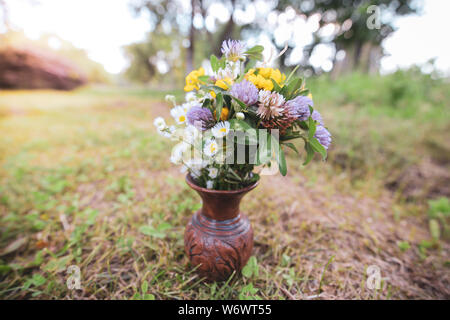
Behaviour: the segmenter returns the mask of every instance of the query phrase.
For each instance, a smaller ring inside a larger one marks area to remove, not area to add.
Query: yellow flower
[[[231,78],[227,77],[227,78],[217,80],[215,83],[215,85],[225,90],[228,90],[229,86],[233,84],[233,80]]]
[[[227,77],[227,78],[217,80],[215,83],[215,86],[217,86],[225,90],[228,90],[231,85],[233,84],[233,80],[231,78]],[[214,91],[211,91],[210,93],[213,98],[216,98],[216,95]]]
[[[250,69],[245,76],[245,80],[246,79],[254,84],[257,88],[271,91],[273,88],[273,82],[270,80],[272,79],[278,84],[282,87],[285,80],[286,76],[279,71],[279,69],[267,68],[259,68],[257,70],[253,69]],[[257,74],[254,73],[257,71]]]
[[[229,111],[229,109],[227,108],[222,108],[222,110],[220,120],[224,121],[228,119]]]
[[[184,91],[188,92],[194,90],[194,89],[198,90],[199,89],[199,85],[205,83],[197,79],[201,76],[205,75],[205,71],[203,67],[200,67],[200,68],[189,73],[186,77],[186,84],[184,88]]]
[[[222,110],[220,118],[221,121],[224,121],[228,119],[229,111],[229,109],[225,107],[223,107]],[[216,111],[214,111],[214,117],[216,117]]]

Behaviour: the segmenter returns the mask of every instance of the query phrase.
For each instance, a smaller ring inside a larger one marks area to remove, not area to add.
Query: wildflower
[[[227,121],[217,123],[214,127],[212,127],[211,131],[214,137],[219,138],[225,137],[229,132],[230,130],[230,123]]]
[[[176,99],[174,95],[166,95],[165,97],[165,101],[168,102],[172,103],[174,106],[176,103]]]
[[[323,119],[321,115],[317,110],[313,110],[313,113],[311,114],[311,118],[316,121],[321,125],[323,126],[324,124]]]
[[[188,102],[192,102],[197,101],[197,98],[195,92],[189,91],[191,92],[187,92],[185,96],[185,100]]]
[[[218,146],[217,142],[213,139],[208,139],[205,144],[203,151],[205,155],[209,157],[213,157],[218,151]]]
[[[221,113],[220,120],[223,121],[227,120],[228,118],[229,113],[229,109],[225,107],[223,107]],[[216,118],[216,112],[214,109],[214,118]]]
[[[229,111],[229,109],[224,107],[225,108],[222,108],[220,119],[220,120],[224,121],[228,119]]]
[[[247,80],[244,80],[239,83],[237,83],[232,86],[230,91],[231,95],[245,103],[247,105],[251,105],[255,104],[258,100],[258,90],[254,84]]]
[[[192,125],[188,125],[184,131],[183,134],[183,140],[188,143],[193,144],[199,136],[200,133],[196,127]]]
[[[186,113],[185,108],[184,108],[181,106],[176,106],[170,110],[170,112],[172,116],[175,120],[177,124],[182,124],[186,122]]]
[[[228,90],[229,86],[232,85],[233,81],[231,78],[227,77],[227,78],[220,79],[215,82],[215,85],[225,90]]]
[[[283,135],[286,133],[287,129],[291,127],[296,118],[292,117],[287,109],[283,109],[278,116],[268,119],[262,119],[261,124],[264,128],[271,129],[277,129],[279,130],[281,135]]]
[[[194,89],[199,90],[199,85],[203,84],[203,81],[199,80],[199,77],[205,75],[205,71],[203,67],[200,67],[200,68],[189,73],[186,77],[186,84],[184,88],[184,91],[188,92],[194,90]]]
[[[241,42],[238,40],[225,40],[224,42],[223,40],[221,51],[224,56],[225,54],[225,56],[227,60],[235,62],[239,60],[244,60],[244,53],[245,45]]]
[[[240,120],[244,120],[245,118],[245,114],[241,112],[237,112],[236,114],[236,118]]]
[[[209,169],[208,167],[208,175],[211,179],[215,179],[218,175],[218,169],[214,167],[210,167]]]
[[[169,126],[171,127],[167,127],[160,129],[159,127],[157,130],[158,134],[160,134],[162,136],[167,138],[171,138],[173,134],[176,130],[177,129],[173,126]]]
[[[184,172],[189,171],[192,177],[197,178],[201,176],[201,170],[205,168],[207,164],[204,160],[196,158],[192,158],[194,159],[189,159],[185,161],[181,171],[184,173]]]
[[[245,80],[246,79],[254,84],[258,89],[262,89],[270,91],[273,89],[273,85],[272,78],[280,87],[284,86],[281,84],[286,80],[286,76],[277,69],[269,68],[259,68],[257,69],[250,69],[245,76]]]
[[[283,96],[276,92],[272,92],[265,90],[261,90],[259,93],[259,107],[257,113],[261,118],[267,120],[275,117],[280,116],[281,111],[285,109],[283,107],[285,100]]]
[[[172,149],[170,160],[170,161],[175,164],[181,164],[183,156],[183,153],[189,148],[189,144],[182,142],[178,144]]]
[[[325,149],[328,149],[332,141],[330,132],[324,127],[324,126],[320,125],[316,127],[316,131],[314,136]]]
[[[215,82],[215,86],[217,86],[225,90],[228,90],[231,85],[232,85],[233,81],[231,78],[227,77],[226,78],[220,79]],[[216,93],[213,91],[209,92],[214,99],[216,98]]]
[[[187,113],[187,119],[189,124],[193,126],[196,126],[199,130],[203,130],[203,131],[213,126],[214,124],[214,120],[213,116],[211,112],[208,108],[203,108],[200,106],[193,106]]]
[[[309,98],[305,96],[299,96],[287,102],[286,103],[286,107],[289,111],[291,115],[301,121],[305,121],[309,118],[310,114],[309,106],[313,106],[313,101]]]
[[[214,182],[212,180],[208,180],[206,183],[206,188],[209,189],[213,189]]]
[[[193,106],[202,106],[196,101],[191,101],[189,102],[184,103],[180,106],[182,106],[186,114]]]
[[[156,117],[158,118],[155,118],[153,123],[157,128],[157,129],[161,130],[165,128],[166,126],[165,120],[161,117]]]

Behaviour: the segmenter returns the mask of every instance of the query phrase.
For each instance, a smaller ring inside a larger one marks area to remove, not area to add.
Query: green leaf
[[[214,72],[217,72],[219,69],[219,62],[218,58],[214,55],[211,55],[210,58],[211,67]]]
[[[262,53],[264,49],[264,47],[260,45],[256,45],[245,52],[243,53],[250,59],[258,60],[259,61],[263,59],[263,57]]]
[[[431,219],[429,222],[429,227],[431,235],[434,240],[439,240],[440,236],[440,227],[438,221],[434,219]]]
[[[202,82],[206,82],[210,80],[210,77],[206,75],[202,75],[204,76],[199,76],[198,79],[199,80]]]
[[[216,94],[216,117],[217,121],[219,121],[221,116],[223,105],[223,96],[221,92],[220,92]]]
[[[247,109],[247,105],[243,102],[237,98],[231,95],[229,96],[233,98],[232,99],[238,103],[241,108],[245,110]]]
[[[410,245],[408,241],[401,241],[397,243],[398,246],[400,250],[404,252],[405,251],[409,249],[410,247]]]
[[[287,172],[287,166],[284,152],[280,147],[279,156],[280,159],[279,164],[279,169],[282,176],[286,176]]]
[[[286,83],[290,83],[289,82],[291,78],[295,73],[300,66],[301,65],[297,65],[291,72],[287,78],[286,81]]]
[[[254,68],[257,62],[258,61],[254,59],[250,59],[247,63],[245,67],[244,74],[248,72],[250,69]]]
[[[299,152],[293,143],[283,143],[281,144],[285,145],[296,152],[298,155],[299,153]]]
[[[70,255],[57,259],[53,259],[48,262],[44,267],[43,265],[43,270],[50,272],[60,272],[66,269],[67,264],[72,260],[72,257]]]
[[[272,81],[274,88],[273,86],[273,91],[278,92],[278,93],[282,91],[282,89],[279,85],[275,80],[271,78],[270,80]]]
[[[307,155],[304,163],[303,164],[303,165],[307,165],[313,158],[315,153],[313,148],[311,146],[309,142],[305,143],[305,150],[307,151]]]
[[[173,227],[170,224],[166,222],[162,222],[162,223],[158,225],[159,226],[155,228],[151,226],[146,225],[139,228],[139,231],[145,235],[146,235],[157,238],[165,238],[166,236],[166,230],[167,230]]]
[[[325,160],[327,156],[327,152],[326,150],[320,143],[316,138],[313,138],[309,140],[309,142],[311,146],[316,152],[320,153],[323,159]]]
[[[230,127],[235,130],[237,131],[241,130],[242,131],[246,131],[252,129],[253,129],[246,121],[238,119],[232,119],[228,122],[230,122]]]
[[[309,140],[313,139],[316,131],[316,125],[314,120],[310,116],[308,120],[308,136]]]
[[[148,282],[146,281],[144,281],[141,286],[141,288],[142,294],[146,294],[148,291]]]
[[[264,47],[260,45],[255,45],[255,46],[247,50],[244,54],[255,53],[262,53],[264,49]]]
[[[246,265],[242,270],[242,275],[247,278],[251,278],[253,275],[257,277],[259,274],[259,269],[256,257],[255,256],[251,256]]]
[[[272,135],[271,136],[271,147],[275,152],[276,158],[278,162],[280,174],[281,173],[284,177],[287,173],[287,166],[285,157],[284,152],[281,147],[277,139]]]

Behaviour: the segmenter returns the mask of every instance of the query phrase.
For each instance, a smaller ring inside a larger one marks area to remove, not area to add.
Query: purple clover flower
[[[324,126],[324,124],[323,119],[321,115],[317,110],[313,110],[313,113],[311,114],[311,118],[316,121],[321,125]]]
[[[318,125],[316,128],[316,131],[314,136],[325,149],[328,149],[332,141],[330,132],[323,126],[322,125]]]
[[[232,61],[235,62],[241,58],[242,57],[243,57],[245,46],[241,41],[237,40],[233,40],[229,39],[230,40],[224,40],[222,44],[221,50],[222,54],[226,56],[227,59]]]
[[[259,94],[258,95],[259,92],[255,85],[249,81],[245,80],[244,80],[239,83],[237,83],[232,86],[230,91],[231,95],[245,103],[247,105],[251,105],[255,104],[258,100]]]
[[[296,118],[301,121],[306,121],[309,117],[311,113],[310,114],[309,106],[313,106],[313,102],[309,97],[303,96],[299,96],[291,100],[289,100],[285,105],[291,116],[295,117]]]
[[[203,108],[200,106],[192,106],[188,111],[186,115],[187,116],[187,120],[189,124],[197,127],[201,127],[199,128],[204,131],[213,126],[214,124],[214,120],[213,116],[211,112],[208,108]]]

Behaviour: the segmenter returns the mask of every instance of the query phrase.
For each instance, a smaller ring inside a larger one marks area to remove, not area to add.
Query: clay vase
[[[201,277],[205,277],[210,281],[220,281],[227,280],[233,272],[239,273],[246,264],[251,254],[253,246],[253,231],[248,219],[239,209],[240,202],[244,195],[256,187],[257,183],[242,189],[233,191],[225,191],[211,190],[197,186],[189,174],[185,177],[187,184],[199,194],[203,203],[202,208],[194,214],[186,228],[184,238],[185,252]]]

